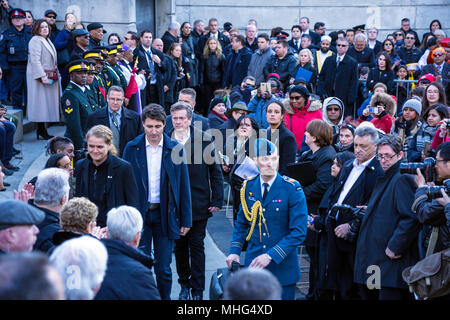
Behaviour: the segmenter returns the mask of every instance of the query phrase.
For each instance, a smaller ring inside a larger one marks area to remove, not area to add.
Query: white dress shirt
[[[338,204],[342,204],[342,203],[349,192],[361,174],[367,166],[373,159],[375,156],[373,157],[367,161],[359,165],[358,164],[357,160],[355,159],[353,163],[353,168],[348,177],[345,183],[337,202]]]
[[[156,148],[150,145],[146,137],[146,147],[147,165],[148,175],[149,191],[148,202],[153,203],[160,203],[160,185],[161,167],[163,144],[163,137],[160,141]]]

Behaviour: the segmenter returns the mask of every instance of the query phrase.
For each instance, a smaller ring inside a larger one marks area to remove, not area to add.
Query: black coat
[[[307,87],[310,92],[314,94],[317,83],[317,73],[316,68],[313,67],[310,61],[308,63],[303,66],[303,68],[299,63],[296,67],[294,73],[293,78],[295,78],[300,67],[308,71],[312,72],[311,78],[309,80],[307,84]]]
[[[233,53],[226,57],[226,64],[227,68],[225,73],[225,77],[224,86],[228,87],[229,85],[233,86],[231,87],[239,85],[240,86],[243,80],[247,75],[248,71],[248,67],[253,53],[248,47],[243,47],[237,54],[234,65],[232,67],[231,62],[235,53]]]
[[[394,70],[379,70],[377,67],[370,69],[366,83],[366,86],[371,92],[376,83],[382,82],[387,86],[389,95],[390,94],[395,94],[396,88],[395,81],[394,83],[395,75],[393,71]]]
[[[413,203],[416,186],[412,175],[399,174],[400,160],[380,176],[377,180],[362,221],[358,238],[355,260],[354,277],[354,282],[365,285],[368,277],[372,274],[367,272],[369,266],[375,265],[379,267],[382,288],[408,288],[402,277],[402,271],[406,268],[415,264],[418,260],[418,251],[417,238],[419,230],[419,222],[411,208]],[[385,253],[386,247],[397,255],[401,255],[401,258],[392,260]]]
[[[122,241],[109,239],[101,239],[106,248],[108,253],[107,270],[100,289],[96,295],[94,300],[160,300],[160,295],[156,285],[154,277],[151,269],[153,265],[153,260],[148,256],[142,253],[133,247]]]
[[[199,68],[199,84],[214,84],[219,83],[224,88],[225,75],[226,71],[226,59],[223,53],[220,59],[214,54],[210,54],[206,60],[203,55],[200,61]]]
[[[221,118],[217,115],[210,112],[208,115],[209,124],[211,129],[219,129],[220,126],[225,123],[225,120]]]
[[[286,128],[284,124],[281,124],[278,128],[278,133],[279,135],[277,140],[273,141],[278,148],[279,157],[279,167],[278,171],[280,175],[284,175],[288,176],[287,165],[295,162],[297,150],[297,146],[294,134]],[[267,139],[271,141],[271,131],[269,127],[267,130]]]
[[[206,219],[213,215],[207,210],[210,207],[216,207],[221,208],[223,203],[224,194],[223,189],[223,179],[222,170],[218,162],[215,151],[214,145],[210,135],[190,127],[190,137],[184,146],[188,163],[189,180],[190,184],[192,204],[192,220],[195,221]],[[194,152],[198,154],[200,151],[203,156],[201,158],[201,163],[197,163],[197,157]],[[211,160],[215,160],[214,162],[205,161],[205,155],[211,156]],[[196,144],[201,140],[202,149]]]
[[[121,111],[120,138],[119,147],[120,145],[119,156],[121,156],[125,147],[128,142],[132,140],[140,134],[143,133],[143,128],[140,115],[136,112],[132,110],[126,108],[122,106]],[[105,107],[90,114],[89,114],[87,122],[87,130],[96,125],[103,125],[111,128],[109,115],[108,111],[108,107]]]
[[[165,32],[161,38],[161,39],[163,42],[164,53],[166,53],[167,54],[173,42],[174,43],[178,43],[178,38],[174,36],[167,31],[165,31]]]
[[[297,41],[298,43],[298,47],[295,46],[295,44],[294,39],[290,39],[288,42],[289,47],[293,50],[294,53],[298,54],[302,48],[301,47],[301,41],[300,37]]]
[[[139,195],[132,167],[129,162],[110,154],[109,155],[110,162],[108,166],[107,181],[105,186],[104,193],[106,200],[106,212],[98,212],[97,224],[102,227],[106,225],[106,214],[111,209],[123,205],[133,206],[139,210]],[[88,157],[77,162],[75,167],[76,187],[75,197],[85,197],[89,199],[90,195],[89,190],[89,164],[92,160]]]
[[[266,80],[270,73],[277,73],[280,77],[280,82],[282,82],[284,88],[287,88],[290,79],[295,76],[295,69],[297,64],[297,60],[291,51],[289,51],[283,59],[279,59],[276,54],[271,56],[264,67],[263,73]]]
[[[360,52],[355,49],[353,45],[348,49],[347,54],[355,59],[358,63],[358,67],[366,66],[370,68],[374,68],[376,64],[375,63],[375,55],[373,50],[367,47],[363,49],[364,50]]]
[[[158,92],[159,102],[160,105],[164,106],[164,83],[163,74],[167,71],[164,62],[164,55],[161,51],[151,48],[152,54],[156,54],[161,60],[161,64],[160,66],[155,63],[156,83],[157,88]],[[137,67],[139,73],[142,69],[146,71],[147,86],[150,85],[150,79],[147,78],[150,73],[150,69],[147,60],[146,54],[144,48],[140,45],[134,49],[133,54],[134,55],[133,60],[133,66],[138,57],[138,62]],[[145,102],[143,100],[143,105]]]
[[[336,61],[337,57],[335,56],[326,59],[323,65],[319,78],[317,93],[324,98],[335,96],[342,100],[345,106],[353,106],[353,104],[356,100],[357,96],[358,82],[358,70],[357,61],[347,54],[346,54],[344,58],[340,63],[338,68],[336,67],[337,63]]]
[[[37,235],[37,239],[33,247],[33,250],[38,250],[43,252],[47,252],[54,246],[53,241],[53,235],[60,230],[59,215],[58,213],[47,209],[38,207],[32,204],[37,208],[45,213],[45,217],[43,221],[38,225],[39,232]]]
[[[203,55],[203,51],[205,47],[207,40],[211,37],[211,33],[210,32],[205,35],[201,36],[198,41],[197,44],[196,48],[197,56],[199,56]],[[225,47],[230,44],[230,39],[222,33],[218,31],[218,39],[224,52],[225,52]]]
[[[173,102],[177,100],[176,92],[176,83],[178,75],[178,66],[176,61],[170,56],[165,54],[164,57],[165,58],[163,63],[165,64],[166,70],[163,77],[164,81],[164,85],[165,85],[170,89],[164,93],[164,100],[166,105],[173,104]]]

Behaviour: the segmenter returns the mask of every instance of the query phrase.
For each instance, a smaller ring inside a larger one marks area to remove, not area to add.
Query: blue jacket
[[[262,128],[266,128],[270,125],[267,121],[266,112],[267,106],[271,103],[277,100],[274,96],[275,95],[270,95],[272,96],[268,99],[258,98],[256,95],[253,99],[252,98],[248,104],[248,109],[254,113],[249,114],[252,117],[257,121],[261,129]]]
[[[192,227],[192,209],[189,176],[184,149],[179,143],[171,139],[165,134],[163,134],[163,149],[161,169],[160,202],[161,217],[163,234],[172,240],[180,238],[180,227]],[[148,208],[148,173],[147,164],[145,134],[141,134],[127,144],[123,154],[123,158],[131,163],[137,183],[139,200],[139,209],[144,219]],[[178,157],[183,160],[177,165],[172,159]]]
[[[278,174],[271,187],[263,204],[263,212],[269,233],[268,235],[263,224],[260,232],[258,226],[256,225],[249,241],[245,257],[245,267],[249,266],[253,259],[262,254],[266,253],[273,259],[266,268],[276,276],[282,286],[295,284],[300,278],[300,271],[297,247],[302,243],[306,236],[307,222],[307,209],[306,200],[301,185],[295,180]],[[240,254],[245,240],[251,227],[250,223],[245,217],[241,205],[233,231],[230,250],[230,254]],[[248,180],[245,192],[246,203],[250,211],[254,203],[258,200],[262,201],[260,175]],[[259,217],[257,217],[257,224],[259,221]]]

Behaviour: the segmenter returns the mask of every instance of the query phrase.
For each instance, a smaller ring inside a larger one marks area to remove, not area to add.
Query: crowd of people
[[[289,31],[277,26],[268,34],[258,32],[257,20],[250,19],[244,33],[227,21],[221,29],[217,18],[182,23],[172,22],[160,39],[149,29],[107,36],[102,24],[94,22],[85,26],[73,12],[65,13],[63,30],[56,27],[56,11],[46,10],[43,19],[34,19],[31,12],[11,7],[3,0],[1,6],[0,68],[2,103],[22,112],[23,117],[37,124],[36,137],[46,139],[49,158],[43,170],[19,191],[14,191],[14,200],[0,201],[0,299],[171,299],[173,252],[176,260],[180,300],[202,300],[205,287],[205,239],[208,219],[225,205],[232,204],[234,228],[226,263],[240,262],[240,254],[245,251],[245,266],[251,269],[267,269],[270,273],[244,273],[229,280],[226,297],[265,299],[294,299],[300,272],[297,248],[304,245],[310,261],[308,296],[310,300],[388,299],[413,300],[401,272],[425,257],[424,251],[439,252],[450,247],[450,198],[443,187],[438,197],[431,197],[429,187],[450,178],[449,81],[450,44],[439,20],[433,20],[421,41],[406,17],[399,28],[381,40],[377,28],[363,25],[326,34],[326,24],[318,21],[311,31],[309,18],[303,17]],[[21,169],[10,162],[22,152],[14,147],[13,139],[17,122],[5,106],[0,109],[0,192],[10,186],[4,178]],[[369,267],[379,265],[381,282],[375,290],[368,289]],[[52,124],[65,124],[65,136],[51,136],[46,129]],[[435,248],[429,246],[432,226],[441,228]],[[245,285],[247,278],[256,280],[262,288]],[[79,283],[69,282],[74,271],[81,275]]]

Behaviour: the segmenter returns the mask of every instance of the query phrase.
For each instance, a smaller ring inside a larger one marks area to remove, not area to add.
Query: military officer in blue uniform
[[[89,64],[87,60],[74,60],[67,65],[66,68],[70,75],[70,81],[61,98],[61,105],[67,128],[66,131],[65,136],[71,138],[74,144],[75,150],[78,152],[84,149],[84,144],[86,132],[86,126],[88,114],[93,111],[90,105],[85,86],[87,79],[87,74],[89,70]]]
[[[2,32],[0,36],[0,66],[6,75],[6,81],[12,95],[12,105],[16,108],[23,110],[23,115],[26,115],[26,70],[28,59],[28,44],[32,37],[31,30],[30,28],[24,25],[25,17],[25,12],[21,9],[18,8],[11,10],[10,15],[12,26]]]
[[[265,139],[256,139],[254,146],[255,154],[254,160],[259,168],[260,174],[245,181],[241,190],[241,204],[234,227],[229,254],[226,261],[230,268],[233,261],[240,262],[240,254],[245,241],[249,241],[245,259],[244,267],[265,268],[274,274],[279,281],[283,288],[282,299],[287,300],[295,299],[296,284],[300,278],[300,269],[297,248],[306,237],[307,223],[307,210],[306,199],[301,186],[296,180],[280,175],[277,171],[279,160],[277,146]]]

